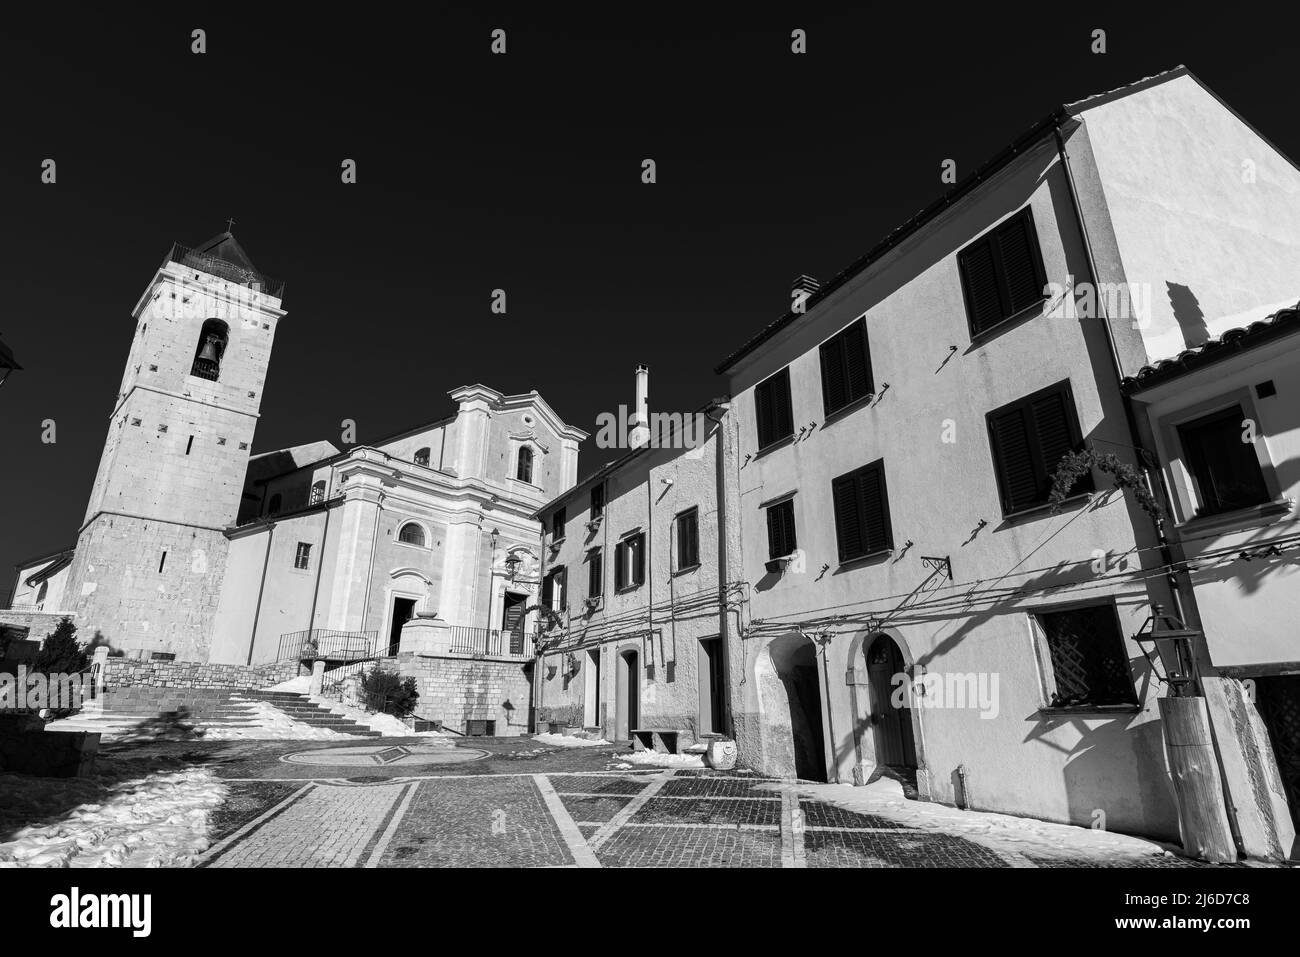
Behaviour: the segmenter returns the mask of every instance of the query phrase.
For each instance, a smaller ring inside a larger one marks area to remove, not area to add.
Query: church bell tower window
[[[219,378],[221,361],[228,343],[228,325],[219,319],[208,319],[203,323],[191,372],[194,376],[216,382]]]

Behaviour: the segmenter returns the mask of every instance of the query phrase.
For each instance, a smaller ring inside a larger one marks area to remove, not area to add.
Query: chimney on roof
[[[629,438],[630,445],[634,448],[639,448],[647,444],[649,436],[648,393],[648,366],[640,363],[636,368],[635,408],[631,422],[633,426]]]
[[[795,279],[791,287],[791,310],[796,313],[805,313],[808,300],[822,288],[819,280],[803,273]]]

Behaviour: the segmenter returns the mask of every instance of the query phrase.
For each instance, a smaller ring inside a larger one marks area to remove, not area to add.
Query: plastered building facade
[[[744,587],[721,579],[729,529],[720,478],[728,473],[722,463],[729,447],[722,439],[727,405],[721,401],[691,415],[690,447],[678,447],[684,431],[666,432],[659,441],[625,452],[538,512],[544,531],[542,574],[552,580],[542,599],[553,611],[540,635],[546,652],[540,657],[537,696],[539,719],[597,731],[610,741],[627,740],[630,731],[662,729],[681,733],[679,744],[730,735],[727,618],[739,606]]]

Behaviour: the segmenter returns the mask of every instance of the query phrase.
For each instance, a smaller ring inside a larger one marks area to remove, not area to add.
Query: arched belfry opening
[[[192,375],[213,381],[218,381],[222,361],[228,342],[229,327],[225,322],[219,319],[212,318],[205,321],[202,326],[191,371]]]

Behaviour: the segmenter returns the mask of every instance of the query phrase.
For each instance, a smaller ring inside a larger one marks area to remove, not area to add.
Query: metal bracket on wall
[[[938,557],[928,556],[921,556],[921,561],[926,567],[937,570],[942,569],[948,581],[952,581],[953,577],[950,559],[949,556]]]

